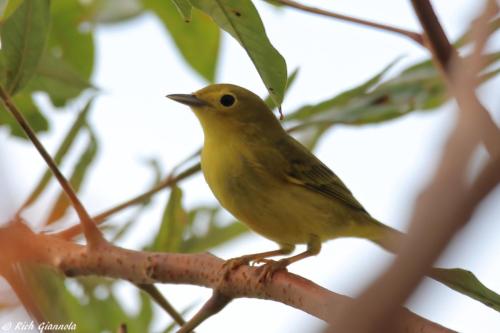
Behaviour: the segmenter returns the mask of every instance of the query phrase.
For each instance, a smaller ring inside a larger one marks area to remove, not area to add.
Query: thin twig
[[[216,314],[229,304],[233,298],[228,297],[221,293],[215,290],[210,298],[198,312],[186,323],[179,329],[177,333],[189,333],[193,331],[197,327],[207,319]]]
[[[460,57],[449,41],[429,0],[412,0],[412,4],[425,33],[428,48],[431,52],[434,62],[441,71],[444,78],[448,85],[454,84],[452,67],[454,63],[458,62]],[[479,107],[477,111],[480,115],[480,121],[484,129],[483,137],[483,141],[490,155],[494,155],[500,142],[500,129],[497,127],[490,114],[481,103],[473,90],[467,90],[468,99],[471,99]],[[489,17],[494,17],[498,11],[498,6],[494,1],[490,0],[487,4],[488,8],[483,13],[486,17],[481,18],[477,21],[487,22],[485,24],[489,22]],[[480,45],[475,49],[480,51],[483,49]],[[480,44],[485,42],[478,39]],[[486,33],[490,30],[486,28]]]
[[[308,12],[341,20],[370,27],[399,34],[411,39],[415,42],[423,46],[424,44],[422,35],[416,32],[411,31],[391,26],[370,21],[353,17],[346,15],[340,14],[325,10],[317,8],[304,5],[291,0],[272,0],[275,2],[297,9]]]
[[[137,287],[145,292],[162,308],[170,315],[179,326],[185,325],[185,322],[181,315],[178,312],[163,295],[158,289],[157,287],[152,284],[136,284]]]
[[[77,213],[87,241],[90,248],[92,249],[106,243],[106,241],[100,231],[75,193],[71,185],[61,172],[52,158],[37,137],[35,133],[20,111],[19,111],[2,85],[0,85],[0,96],[6,108],[16,120],[31,141],[55,176]]]
[[[129,207],[142,203],[156,193],[171,186],[184,179],[196,173],[201,170],[201,165],[199,163],[173,177],[168,177],[158,184],[145,192],[121,203],[94,216],[93,219],[95,223],[100,224],[113,215]],[[67,239],[72,239],[81,233],[82,229],[81,225],[78,224],[53,234],[55,236]]]

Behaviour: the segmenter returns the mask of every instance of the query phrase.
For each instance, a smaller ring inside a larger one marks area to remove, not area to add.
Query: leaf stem
[[[16,120],[44,160],[54,175],[75,209],[78,216],[86,239],[90,248],[93,249],[106,242],[101,232],[96,225],[75,193],[71,185],[61,172],[52,158],[37,137],[35,133],[20,111],[16,107],[11,98],[2,85],[0,85],[0,97],[6,108]]]
[[[273,1],[289,7],[301,10],[307,12],[329,17],[374,28],[381,30],[383,30],[402,35],[408,38],[421,45],[421,46],[425,46],[423,36],[419,33],[388,25],[357,18],[351,16],[340,14],[325,10],[309,6],[307,6],[291,0],[273,0]]]

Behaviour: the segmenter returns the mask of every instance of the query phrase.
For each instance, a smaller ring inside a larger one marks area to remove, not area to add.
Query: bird
[[[171,94],[166,97],[190,107],[200,122],[204,133],[204,142],[201,155],[202,172],[207,183],[216,198],[225,209],[255,232],[279,244],[279,249],[264,252],[249,254],[226,261],[226,274],[242,265],[252,263],[263,263],[260,277],[261,281],[270,280],[275,272],[286,269],[290,264],[319,253],[323,242],[340,237],[357,237],[369,239],[394,253],[400,243],[402,234],[372,217],[335,173],[311,152],[285,130],[273,112],[259,96],[240,86],[229,84],[212,84],[191,94]],[[290,255],[298,244],[306,244],[306,251],[274,261],[268,258]]]

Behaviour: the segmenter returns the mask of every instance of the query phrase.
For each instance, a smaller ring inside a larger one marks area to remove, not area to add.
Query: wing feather
[[[351,192],[340,179],[337,175],[297,141],[288,136],[285,140],[280,140],[278,144],[282,157],[287,160],[283,165],[289,166],[283,171],[285,174],[285,179],[291,183],[301,186],[325,196],[331,199],[340,201],[353,209],[366,212],[362,205],[355,199]]]

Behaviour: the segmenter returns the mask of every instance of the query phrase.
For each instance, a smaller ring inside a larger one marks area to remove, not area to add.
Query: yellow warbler
[[[266,261],[261,278],[268,279],[276,270],[283,269],[290,264],[306,257],[318,254],[323,241],[340,237],[361,237],[370,239],[393,251],[400,234],[371,217],[339,178],[324,164],[283,129],[280,123],[265,103],[254,93],[238,86],[226,84],[213,84],[192,94],[175,94],[166,96],[191,107],[202,125],[204,133],[204,145],[202,153],[202,170],[207,183],[220,203],[239,220],[261,235],[278,243],[281,248],[277,250],[247,255],[229,261],[231,269],[250,262]],[[305,252],[276,261],[264,260],[269,257],[290,254],[298,243],[308,245]]]

